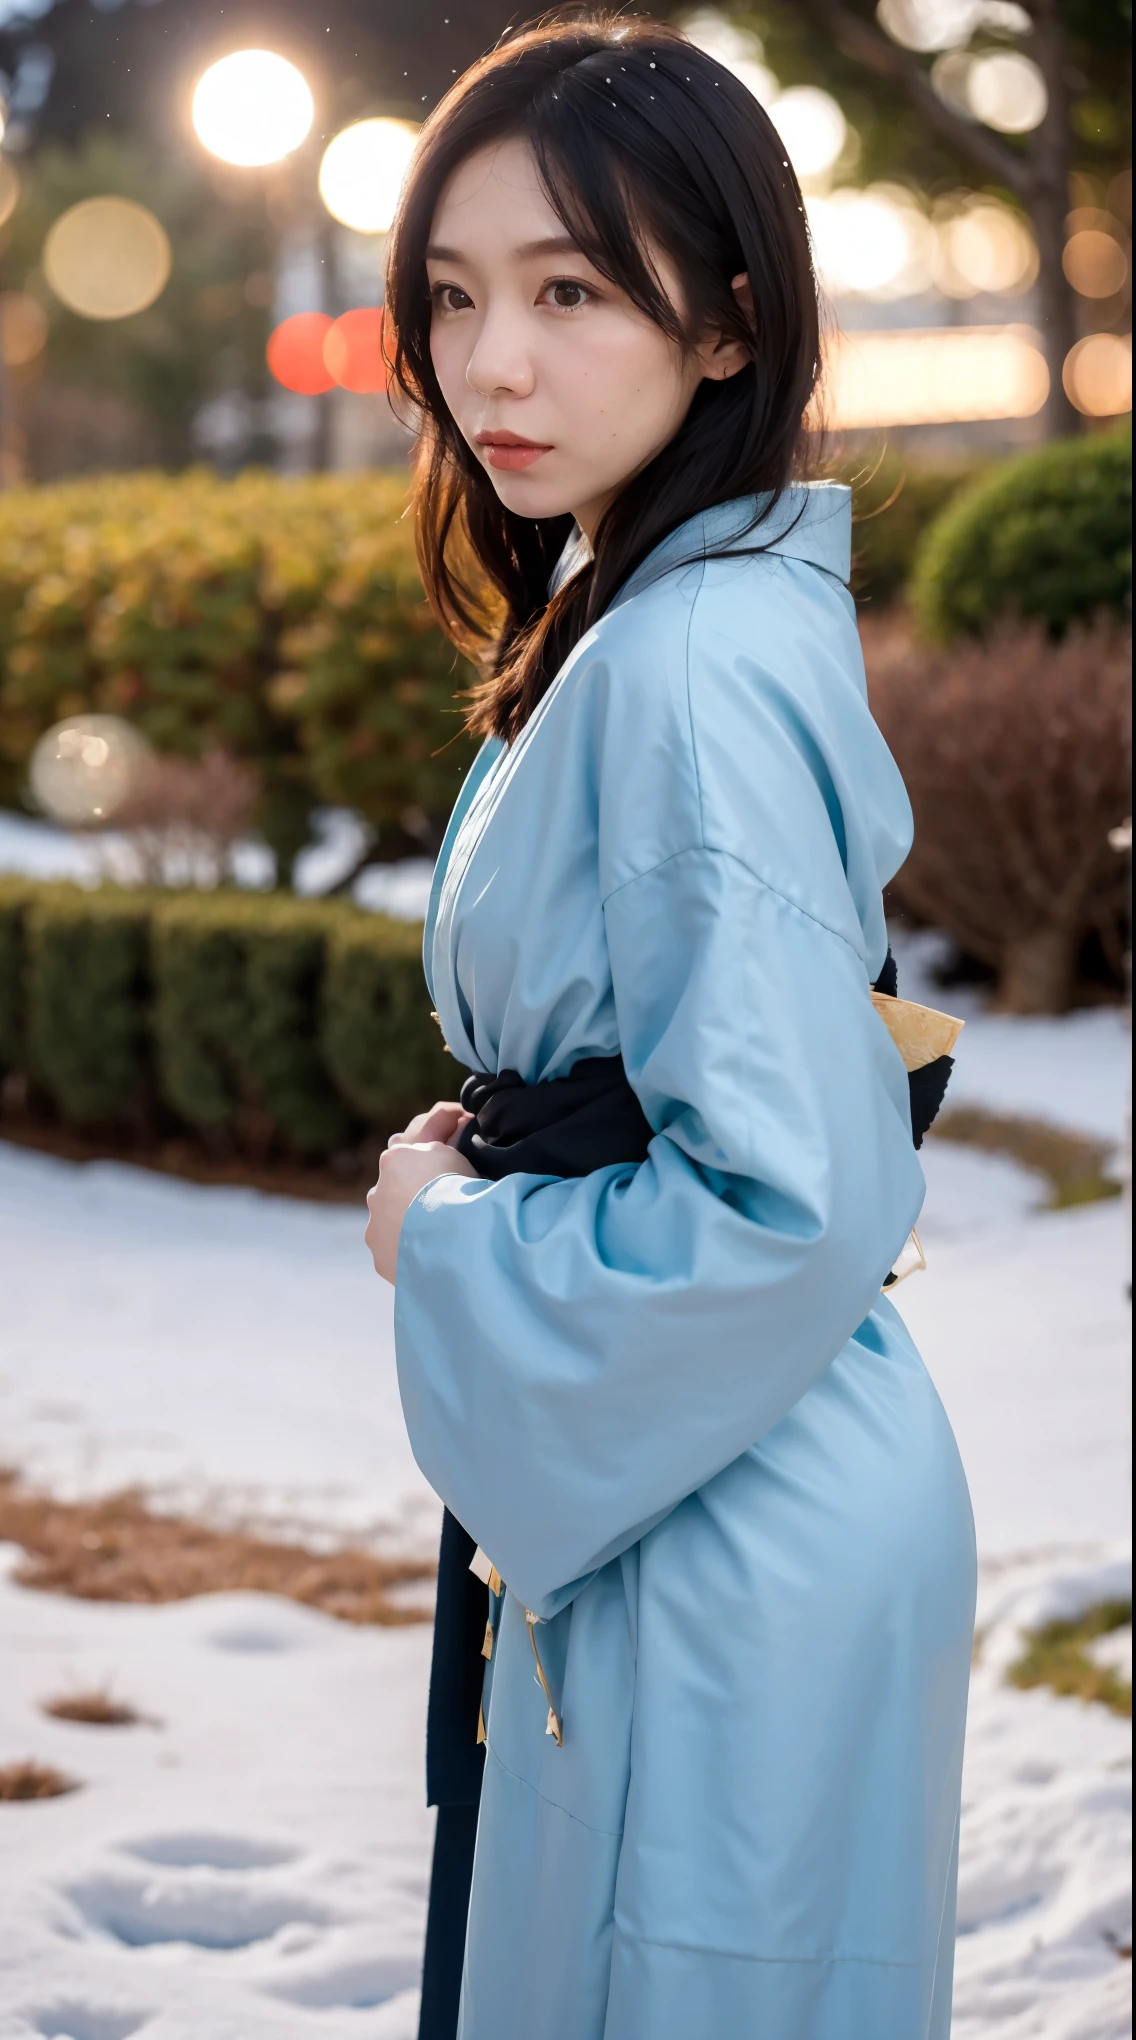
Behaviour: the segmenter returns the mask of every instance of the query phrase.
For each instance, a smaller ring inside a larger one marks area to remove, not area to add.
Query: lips
[[[528,468],[552,449],[550,445],[535,442],[508,431],[478,433],[476,443],[482,451],[487,464],[497,469],[514,470]]]

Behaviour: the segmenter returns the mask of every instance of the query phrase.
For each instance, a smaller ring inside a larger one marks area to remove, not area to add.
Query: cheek
[[[609,443],[613,435],[621,442],[651,438],[674,429],[685,410],[686,400],[676,351],[656,328],[621,318],[601,327],[599,321],[580,341],[561,350],[557,373],[566,397],[569,393],[586,429],[589,421]]]
[[[465,374],[468,358],[468,347],[454,325],[439,323],[432,325],[430,339],[430,355],[435,374],[448,408],[455,411],[463,394],[470,396]]]

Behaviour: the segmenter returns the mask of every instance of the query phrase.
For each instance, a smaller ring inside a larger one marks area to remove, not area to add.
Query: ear
[[[720,333],[716,336],[708,336],[698,351],[705,378],[713,380],[726,380],[752,361],[752,348],[738,338]],[[754,322],[754,309],[748,274],[743,271],[731,279],[731,289],[745,318],[747,326],[752,330]]]

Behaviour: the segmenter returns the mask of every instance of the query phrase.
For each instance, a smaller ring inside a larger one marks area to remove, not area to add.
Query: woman
[[[394,1296],[399,1381],[414,1455],[492,1578],[483,1721],[487,1739],[462,1988],[462,2040],[945,2040],[949,2019],[959,1787],[974,1595],[973,1531],[964,1479],[944,1412],[899,1317],[880,1292],[923,1199],[904,1068],[870,998],[887,950],[880,891],[908,850],[911,814],[895,767],[868,713],[849,577],[847,492],[793,485],[818,354],[816,295],[801,199],[774,128],[744,87],[669,28],[596,20],[543,28],[512,40],[461,80],[425,127],[392,239],[388,286],[398,381],[423,423],[416,505],[424,582],[454,640],[488,659],[470,723],[486,740],[459,800],[438,865],[426,932],[426,971],[447,1044],[476,1082],[412,1123],[384,1155],[366,1237]],[[434,1901],[461,1877],[436,1861]],[[456,1624],[451,1563],[440,1627]]]

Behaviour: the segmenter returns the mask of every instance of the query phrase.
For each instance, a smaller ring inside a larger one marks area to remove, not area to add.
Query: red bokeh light
[[[333,326],[331,318],[323,313],[300,313],[285,319],[270,335],[266,350],[269,369],[278,382],[294,393],[309,395],[320,394],[334,387],[336,379],[324,361],[324,343]]]
[[[377,393],[386,389],[387,373],[383,355],[383,336],[384,314],[380,308],[357,308],[345,312],[332,325],[323,342],[323,363],[338,385],[357,393]]]

